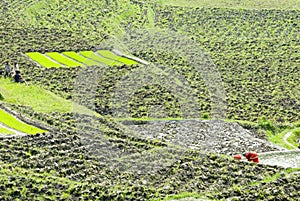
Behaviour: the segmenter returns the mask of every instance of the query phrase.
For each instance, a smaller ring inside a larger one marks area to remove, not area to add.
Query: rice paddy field
[[[15,83],[9,78],[0,78],[0,200],[153,200],[300,200],[299,154],[298,147],[300,123],[300,56],[300,2],[295,0],[276,1],[272,0],[261,1],[181,0],[128,0],[84,1],[42,0],[19,1],[5,0],[0,2],[0,65],[3,69],[7,61],[12,65],[17,62],[25,83]],[[233,155],[253,150],[259,153],[260,163],[234,160]]]

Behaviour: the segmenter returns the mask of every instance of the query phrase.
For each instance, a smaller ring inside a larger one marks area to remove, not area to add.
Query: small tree
[[[3,100],[4,98],[0,92],[0,100]]]

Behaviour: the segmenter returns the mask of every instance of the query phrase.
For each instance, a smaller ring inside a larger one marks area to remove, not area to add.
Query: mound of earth
[[[131,129],[149,139],[159,139],[165,142],[176,144],[180,146],[189,147],[189,148],[230,155],[237,153],[241,153],[250,150],[258,152],[280,151],[284,149],[263,139],[256,138],[254,133],[241,127],[239,124],[220,121],[208,120],[178,120],[176,121],[155,121],[143,122],[143,124],[131,124],[127,122],[123,122]]]

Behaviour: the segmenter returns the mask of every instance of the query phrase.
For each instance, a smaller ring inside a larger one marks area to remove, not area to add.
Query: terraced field
[[[75,67],[94,66],[98,66],[107,65],[111,66],[116,65],[128,65],[139,64],[135,61],[121,56],[116,55],[108,50],[100,50],[96,52],[88,51],[84,51],[76,52],[72,51],[57,53],[59,52],[47,52],[44,54],[37,52],[27,52],[26,54],[32,61],[36,62],[40,65],[47,68],[58,67]]]
[[[17,119],[13,116],[6,112],[5,110],[1,109],[0,110],[0,134],[1,136],[6,135],[4,136],[8,135],[13,136],[11,135],[16,135],[33,134],[42,133],[46,132],[46,131],[29,125]]]
[[[168,200],[189,197],[211,200],[300,200],[300,186],[298,162],[299,152],[282,156],[274,155],[278,150],[284,152],[290,147],[283,140],[285,134],[291,132],[292,136],[286,140],[295,145],[298,136],[300,107],[299,68],[299,34],[300,26],[299,3],[293,0],[277,1],[225,1],[141,1],[137,0],[77,1],[50,0],[42,1],[20,1],[4,0],[0,4],[0,65],[4,66],[4,62],[18,63],[26,84],[17,84],[6,78],[0,78],[1,107],[0,112],[0,200]],[[261,152],[260,164],[234,160],[231,155],[251,150]]]

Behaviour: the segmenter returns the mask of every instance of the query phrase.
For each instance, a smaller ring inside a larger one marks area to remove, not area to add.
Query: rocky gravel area
[[[246,151],[266,152],[275,151],[283,151],[285,149],[278,146],[263,139],[256,138],[257,135],[248,130],[245,129],[236,123],[230,123],[222,121],[210,120],[175,120],[173,121],[157,121],[139,122],[139,124],[135,124],[132,122],[124,122],[129,128],[149,139],[160,139],[165,142],[174,144],[185,147],[223,154],[232,155],[238,153],[242,153]]]

